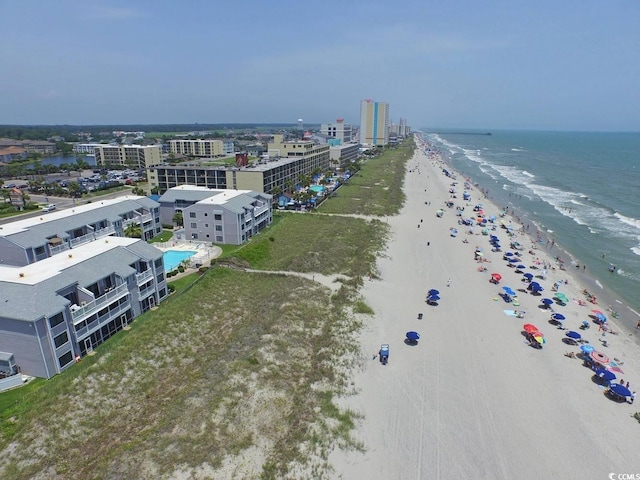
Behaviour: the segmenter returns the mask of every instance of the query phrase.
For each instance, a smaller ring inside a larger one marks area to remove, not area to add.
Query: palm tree
[[[141,238],[142,236],[142,231],[141,227],[137,223],[133,222],[128,225],[127,226],[124,231],[125,236],[131,238]]]
[[[183,220],[183,216],[182,212],[177,212],[173,215],[172,219],[175,224],[179,226],[183,226],[184,224]]]

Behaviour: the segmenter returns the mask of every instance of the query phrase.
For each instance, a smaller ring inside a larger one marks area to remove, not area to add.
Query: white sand
[[[443,175],[439,167],[419,151],[408,164],[410,170],[419,164],[419,172],[407,172],[405,183],[407,202],[400,215],[389,219],[394,234],[385,257],[378,260],[381,279],[367,282],[362,292],[376,313],[366,326],[362,338],[365,366],[355,379],[358,394],[343,400],[343,405],[366,415],[355,436],[366,444],[366,453],[334,452],[330,459],[340,479],[550,479],[575,478],[606,479],[610,473],[640,473],[640,425],[631,415],[640,409],[640,398],[635,405],[614,403],[592,379],[592,372],[578,360],[565,357],[563,353],[580,349],[563,344],[564,333],[548,323],[550,315],[538,308],[540,297],[519,294],[520,308],[495,300],[504,285],[522,289],[521,276],[506,266],[501,253],[491,252],[486,235],[465,235],[454,210],[443,207],[451,180]],[[595,306],[580,306],[573,301],[565,307],[553,307],[566,316],[565,327],[579,331],[600,351],[624,361],[622,378],[631,382],[630,390],[640,390],[638,347],[624,334],[607,336],[609,348],[600,346],[597,325],[583,333],[577,328]],[[556,279],[569,279],[569,286],[559,289],[570,298],[585,298],[568,273],[557,271],[540,283],[546,288],[543,296],[552,296],[551,287]],[[529,347],[521,333],[523,323],[535,323],[549,340],[541,351]],[[480,273],[472,255],[476,244],[486,251],[488,272]],[[387,367],[372,359],[382,343],[390,343],[390,360]],[[498,210],[473,189],[471,204],[483,203],[487,215],[498,215]],[[442,298],[438,307],[426,306],[425,294],[430,287],[440,290]],[[403,344],[406,331],[416,330],[423,336],[417,347]],[[527,312],[524,320],[505,315],[503,310],[516,308]],[[532,242],[523,237],[518,240],[526,246],[523,264],[533,265],[532,256],[526,252]],[[504,276],[500,286],[489,284],[489,273],[496,271]],[[504,251],[508,250],[509,239],[504,229],[497,229]],[[460,230],[457,238],[449,237],[450,226]],[[444,218],[436,218],[436,210],[445,208]],[[458,176],[460,196],[464,179]],[[539,259],[550,259],[540,250]],[[466,205],[460,197],[455,205]],[[465,217],[473,207],[465,207]],[[450,276],[453,285],[445,286]]]

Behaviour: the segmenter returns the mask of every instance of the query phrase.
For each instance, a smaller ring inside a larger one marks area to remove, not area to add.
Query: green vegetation
[[[323,213],[358,214],[381,216],[398,214],[403,204],[405,199],[402,187],[407,162],[413,154],[414,145],[412,139],[405,142],[396,148],[387,150],[379,156],[365,162],[363,168],[344,185],[337,190],[337,195],[329,201],[323,203],[318,210]]]
[[[149,243],[161,243],[169,241],[172,237],[173,235],[173,231],[169,230],[163,230],[160,234],[154,237],[149,240]]]
[[[361,316],[373,313],[357,292],[365,277],[375,271],[375,261],[388,235],[388,225],[378,219],[338,215],[277,213],[271,226],[244,246],[223,246],[223,255],[208,268],[170,282],[172,293],[158,309],[147,312],[76,365],[48,381],[38,380],[23,388],[0,395],[0,477],[19,480],[33,478],[167,478],[186,477],[279,479],[296,478],[334,478],[327,456],[335,448],[362,450],[363,445],[351,437],[360,415],[339,407],[334,398],[351,393],[350,378],[361,359],[356,336],[362,327]],[[363,188],[370,179],[367,201],[349,209],[341,195],[324,203],[323,214],[338,199],[346,212],[391,212],[399,210],[403,196],[388,191],[400,187],[406,146],[365,162],[356,187]],[[288,272],[318,273],[336,276],[336,283],[330,288]],[[238,267],[247,267],[264,272],[250,272]],[[377,161],[386,157],[387,167]]]

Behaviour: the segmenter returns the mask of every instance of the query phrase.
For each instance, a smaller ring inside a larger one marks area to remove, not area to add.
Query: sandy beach
[[[594,382],[593,373],[581,360],[565,357],[566,352],[580,353],[579,347],[564,344],[565,332],[550,323],[550,312],[539,308],[541,298],[554,296],[551,289],[555,281],[568,281],[558,289],[570,299],[566,306],[552,306],[565,317],[564,328],[577,331],[599,351],[622,362],[620,376],[630,383],[630,391],[640,390],[640,350],[632,336],[618,328],[614,319],[608,319],[612,329],[621,333],[604,337],[609,347],[601,345],[602,335],[590,317],[592,308],[606,312],[606,305],[579,304],[585,288],[571,270],[549,270],[546,280],[538,280],[545,289],[541,297],[518,292],[519,306],[515,307],[499,297],[504,285],[517,290],[527,286],[502,257],[510,241],[504,228],[491,232],[500,238],[503,252],[492,252],[488,239],[477,226],[472,236],[459,223],[455,208],[446,208],[445,201],[452,200],[471,218],[473,205],[481,203],[487,216],[498,216],[502,210],[485,199],[477,189],[471,189],[471,201],[462,201],[463,178],[457,177],[458,198],[450,199],[451,178],[444,176],[441,163],[418,149],[408,163],[404,186],[407,200],[400,215],[388,218],[393,234],[385,254],[378,261],[379,278],[365,283],[363,295],[376,314],[367,318],[362,337],[362,367],[355,377],[355,395],[342,399],[342,405],[365,415],[354,436],[365,443],[365,453],[335,451],[330,458],[338,478],[435,479],[473,479],[608,478],[610,473],[640,473],[637,455],[639,424],[633,417],[639,404],[618,403],[605,396],[605,388]],[[521,262],[529,267],[536,262],[558,265],[544,247],[522,232],[516,238],[525,248]],[[541,350],[530,347],[522,332],[524,323],[533,323],[545,334],[546,342]],[[383,342],[390,344],[389,364],[383,367],[375,356]],[[476,245],[483,249],[487,272],[480,272],[473,256]],[[432,288],[441,291],[439,306],[426,305],[426,292]],[[422,338],[413,346],[404,343],[406,331],[417,330]],[[504,310],[526,310],[524,320],[505,314]],[[488,282],[493,271],[503,276],[499,286]],[[504,219],[517,230],[522,227],[507,215]],[[578,329],[584,319],[592,326],[584,332]],[[450,228],[459,229],[457,237],[450,236]],[[441,219],[435,215],[441,207],[445,212]],[[528,254],[533,243],[539,248]]]

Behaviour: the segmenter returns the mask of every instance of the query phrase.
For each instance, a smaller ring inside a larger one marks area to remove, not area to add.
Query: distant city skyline
[[[382,99],[391,106],[391,122],[404,118],[415,128],[579,130],[640,131],[640,52],[640,2],[558,2],[546,0],[520,6],[506,0],[445,2],[410,0],[397,4],[376,0],[326,1],[321,9],[289,0],[274,3],[240,0],[233,2],[180,2],[81,0],[40,1],[25,0],[0,3],[0,59],[4,74],[0,78],[0,124],[132,125],[137,124],[257,123],[323,124],[343,117],[346,123],[358,125],[361,99]]]

